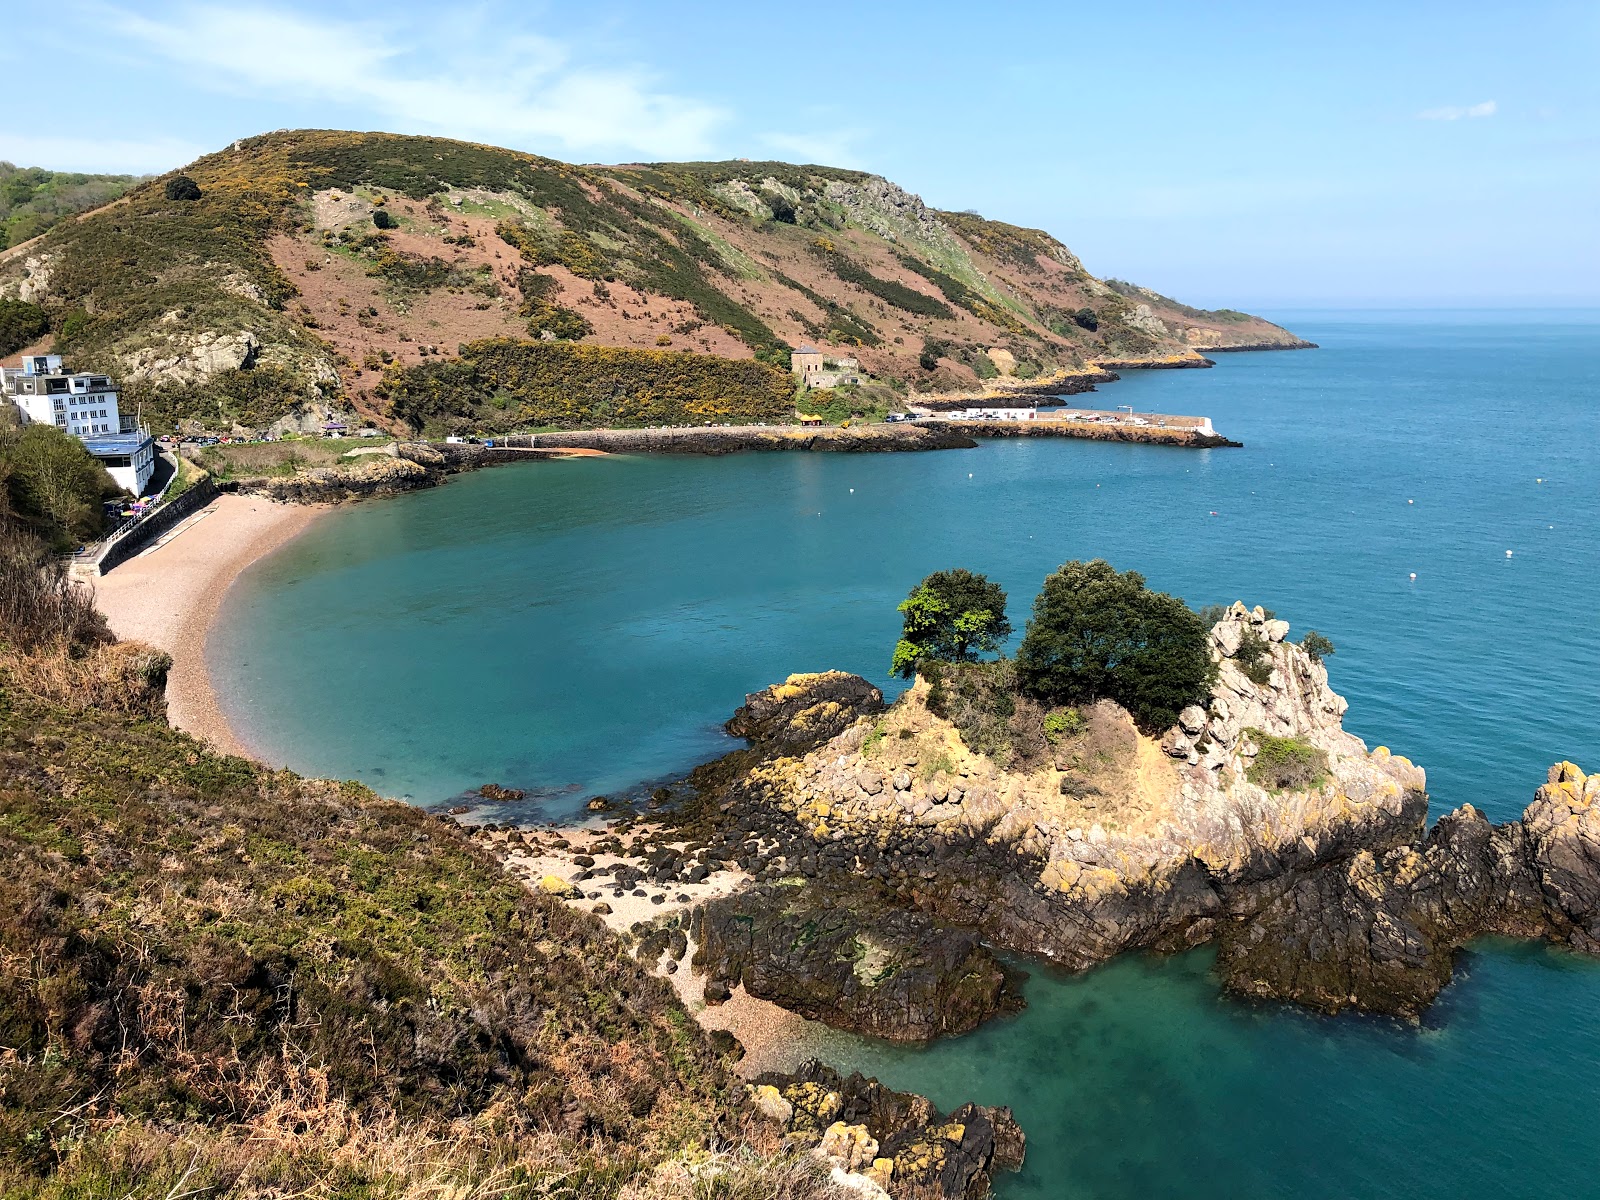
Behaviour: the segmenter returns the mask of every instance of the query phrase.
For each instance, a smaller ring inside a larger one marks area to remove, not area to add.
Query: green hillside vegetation
[[[671,351],[632,350],[557,342],[524,342],[496,339],[464,345],[459,359],[431,362],[387,373],[381,388],[395,415],[413,429],[432,434],[471,431],[499,432],[532,427],[576,428],[767,421],[785,418],[793,409],[793,378],[789,373],[761,362]]]
[[[58,552],[93,539],[105,527],[102,501],[116,495],[119,490],[101,465],[87,452],[81,441],[49,425],[20,423],[11,404],[0,404],[0,526],[17,526]]]
[[[17,352],[42,337],[49,329],[49,316],[42,307],[31,303],[16,300],[0,299],[0,357],[5,357]]]
[[[16,245],[42,234],[64,218],[102,205],[121,196],[142,178],[131,175],[88,174],[52,171],[36,167],[20,168],[11,163],[0,161],[0,250]]]
[[[638,1199],[820,1197],[828,1192],[807,1164],[737,1152],[740,1130],[727,1065],[664,982],[646,973],[597,919],[523,888],[457,826],[349,783],[314,781],[215,753],[164,722],[165,654],[113,640],[88,596],[14,523],[0,522],[0,919],[0,1194],[22,1200],[310,1195],[351,1198],[555,1196],[599,1200],[632,1186]],[[724,1172],[713,1192],[654,1167],[669,1156],[703,1162],[718,1148]]]

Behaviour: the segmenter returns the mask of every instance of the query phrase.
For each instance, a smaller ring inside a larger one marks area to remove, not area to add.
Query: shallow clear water
[[[843,667],[885,684],[899,598],[928,570],[962,564],[1007,585],[1019,629],[1040,579],[1064,559],[1101,556],[1196,604],[1244,599],[1334,638],[1333,683],[1352,703],[1346,727],[1425,766],[1436,813],[1470,801],[1498,820],[1514,816],[1558,757],[1600,769],[1600,314],[1552,314],[1300,314],[1286,319],[1321,351],[1223,356],[1215,371],[1141,372],[1103,390],[1103,403],[1208,415],[1247,448],[1201,452],[1065,441],[990,442],[973,451],[883,456],[803,455],[582,460],[481,471],[432,491],[339,511],[244,577],[230,595],[210,651],[226,709],[265,756],[307,772],[361,778],[384,792],[433,805],[489,780],[553,793],[519,807],[522,818],[567,816],[584,796],[672,775],[728,746],[718,727],[744,694],[797,670]],[[1600,1142],[1589,1129],[1600,1084],[1600,968],[1537,948],[1473,954],[1466,975],[1422,1032],[1378,1022],[1332,1021],[1218,1001],[1203,956],[1125,961],[1078,979],[1036,976],[1022,1017],[919,1053],[842,1040],[830,1053],[950,1103],[969,1097],[1014,1104],[1032,1138],[1029,1168],[1006,1196],[1600,1196]]]

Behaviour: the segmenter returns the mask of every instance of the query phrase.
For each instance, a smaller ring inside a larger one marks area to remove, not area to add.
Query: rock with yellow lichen
[[[965,1104],[946,1118],[925,1097],[895,1091],[857,1073],[846,1077],[812,1059],[790,1074],[765,1074],[747,1087],[751,1112],[776,1125],[781,1136],[789,1145],[806,1147],[833,1169],[835,1182],[865,1196],[942,1197],[946,1200],[977,1200],[990,1194],[993,1173],[1020,1169],[1025,1152],[1025,1137],[1007,1109]],[[780,1118],[774,1096],[790,1106],[788,1119]]]

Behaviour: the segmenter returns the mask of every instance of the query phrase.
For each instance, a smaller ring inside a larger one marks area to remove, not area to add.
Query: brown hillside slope
[[[442,139],[299,130],[245,139],[184,169],[202,190],[200,200],[167,200],[160,178],[133,190],[123,203],[61,226],[0,260],[0,294],[39,303],[50,312],[59,347],[84,366],[116,373],[159,422],[188,417],[260,427],[291,413],[308,422],[347,407],[378,424],[399,425],[378,385],[384,373],[452,357],[462,343],[505,337],[544,338],[787,363],[788,348],[808,341],[859,357],[867,369],[903,392],[949,391],[990,379],[1091,371],[1096,361],[1194,360],[1196,349],[1303,344],[1286,330],[1241,313],[1192,309],[1150,292],[1098,280],[1053,236],[965,214],[940,212],[876,175],[823,167],[741,162],[579,167],[523,153]]]

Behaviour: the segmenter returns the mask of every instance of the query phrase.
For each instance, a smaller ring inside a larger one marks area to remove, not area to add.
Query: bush
[[[375,227],[381,230],[391,230],[399,227],[399,223],[395,217],[384,208],[374,208],[372,215],[372,222]]]
[[[637,350],[557,342],[533,342],[493,339],[463,345],[460,360],[429,362],[389,372],[380,387],[396,415],[416,429],[484,428],[491,431],[539,426],[567,428],[771,420],[791,412],[794,383],[789,373],[764,363],[664,350]],[[502,392],[506,402],[495,404],[493,399]]]
[[[1017,679],[1014,661],[1003,658],[985,662],[927,663],[922,672],[931,684],[925,704],[930,712],[949,721],[956,729],[965,745],[974,752],[987,755],[1003,765],[1011,760],[1013,749],[1012,719],[1017,713]]]
[[[1259,747],[1259,751],[1246,773],[1250,781],[1272,792],[1309,790],[1319,788],[1327,777],[1329,764],[1326,752],[1299,739],[1272,736],[1254,727],[1246,731]]]
[[[1313,661],[1320,662],[1326,657],[1331,656],[1336,653],[1334,643],[1328,638],[1315,630],[1309,630],[1304,636],[1299,644]]]
[[[1078,708],[1054,709],[1046,715],[1043,724],[1043,729],[1048,742],[1053,745],[1059,742],[1062,738],[1075,736],[1086,728],[1087,722]]]
[[[1234,658],[1244,675],[1253,683],[1264,687],[1269,683],[1273,667],[1269,642],[1252,628],[1246,628],[1242,633],[1239,648]]]
[[[201,190],[195,181],[186,175],[177,175],[166,181],[164,191],[165,198],[170,201],[195,201],[200,199],[202,194]]]
[[[1123,705],[1147,734],[1170,727],[1182,708],[1205,699],[1214,673],[1207,642],[1207,631],[1199,617],[1176,597],[1148,590],[1140,573],[1119,573],[1103,560],[1067,563],[1046,579],[1018,654],[1018,674],[1024,690],[1048,705],[1077,705],[1105,697]]]
[[[0,299],[0,357],[9,356],[34,342],[48,331],[49,321],[44,309],[36,305],[18,300]]]
[[[1092,332],[1098,330],[1099,324],[1099,318],[1092,308],[1082,307],[1071,315],[1072,321],[1081,328]]]
[[[18,650],[31,651],[53,646],[80,648],[109,643],[112,639],[104,617],[95,608],[91,591],[74,586],[61,560],[52,555],[40,541],[18,530],[0,526],[0,642]]]
[[[119,492],[111,478],[77,439],[51,426],[34,423],[21,428],[0,429],[0,505],[0,518],[7,515],[61,551],[94,537],[105,526],[101,500]]]
[[[919,359],[919,365],[923,371],[932,372],[938,368],[940,358],[948,351],[948,345],[936,339],[926,338]]]
[[[903,615],[903,632],[892,657],[891,672],[906,679],[929,660],[948,662],[975,661],[980,652],[996,652],[1012,630],[1005,611],[1007,600],[1005,590],[982,575],[961,568],[932,573],[913,589],[897,610]]]

